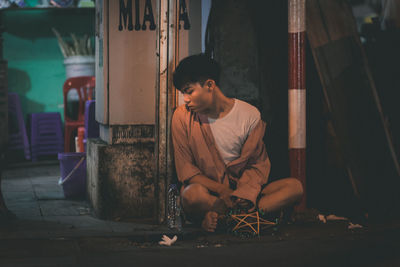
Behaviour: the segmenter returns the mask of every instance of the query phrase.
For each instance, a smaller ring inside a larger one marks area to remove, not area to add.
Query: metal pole
[[[304,196],[300,203],[294,208],[299,211],[306,209],[306,207],[306,121],[306,96],[305,79],[306,75],[305,70],[305,41],[306,25],[305,0],[288,0],[288,75],[289,87],[288,99],[289,143],[289,155],[291,176],[297,178],[302,182],[304,190]]]
[[[168,23],[169,1],[160,0],[157,2],[158,6],[159,22],[158,20],[157,41],[158,49],[157,53],[158,59],[158,83],[156,95],[156,127],[155,162],[156,167],[155,178],[155,194],[157,201],[157,205],[155,210],[157,219],[159,223],[163,223],[165,216],[165,205],[167,177],[166,176],[167,168],[166,159],[167,153],[166,149],[167,117],[168,75]]]
[[[172,78],[172,74],[177,63],[179,52],[179,34],[177,14],[178,12],[178,0],[158,0],[158,9],[159,19],[158,26],[158,47],[157,51],[158,61],[158,83],[156,95],[156,138],[155,157],[156,161],[155,182],[155,195],[157,199],[157,206],[155,210],[159,224],[164,222],[166,211],[167,184],[171,183],[172,178],[173,162],[171,134],[170,125],[173,112],[176,105],[176,91],[173,85]]]

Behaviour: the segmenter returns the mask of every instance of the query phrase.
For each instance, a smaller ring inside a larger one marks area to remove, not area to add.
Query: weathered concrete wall
[[[154,217],[154,209],[156,201],[154,191],[154,142],[144,142],[133,144],[109,145],[99,139],[89,139],[87,145],[88,182],[87,183],[89,199],[98,217],[104,219],[112,219],[117,217],[126,218],[140,217],[141,218],[149,218]]]
[[[221,84],[223,92],[228,96],[244,100],[258,107],[264,119],[267,123],[267,131],[264,139],[272,162],[271,178],[280,177],[285,177],[289,175],[288,155],[287,151],[288,145],[288,80],[287,75],[288,71],[287,20],[287,1],[277,0],[266,1],[262,0],[220,0],[213,1],[210,15],[208,47],[212,48],[215,59],[221,64],[222,71]]]
[[[221,89],[228,97],[235,97],[249,102],[259,106],[259,79],[260,75],[258,67],[258,54],[256,36],[252,20],[248,18],[251,16],[247,1],[239,0],[220,0],[213,2],[212,10],[210,16],[210,31],[215,59],[220,63],[222,71],[221,76]]]

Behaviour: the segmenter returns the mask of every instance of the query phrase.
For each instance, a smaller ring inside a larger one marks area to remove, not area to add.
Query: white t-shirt
[[[233,108],[223,117],[218,119],[208,118],[213,135],[219,152],[222,158],[226,164],[236,159],[240,156],[242,147],[251,131],[261,119],[260,113],[257,108],[243,101],[236,99],[235,100]]]

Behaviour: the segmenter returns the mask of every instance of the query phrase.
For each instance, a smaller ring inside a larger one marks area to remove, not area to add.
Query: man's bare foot
[[[210,232],[214,232],[217,226],[218,218],[218,213],[217,213],[213,211],[209,211],[205,215],[201,225],[204,230]]]

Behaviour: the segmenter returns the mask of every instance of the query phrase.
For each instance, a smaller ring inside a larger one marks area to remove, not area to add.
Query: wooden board
[[[366,208],[374,214],[387,214],[399,203],[400,179],[399,162],[394,151],[388,128],[385,124],[381,106],[356,29],[355,22],[350,8],[347,2],[343,0],[308,0],[307,5],[307,34],[323,88],[324,97],[331,115],[334,130],[354,187],[354,191],[358,193]]]

